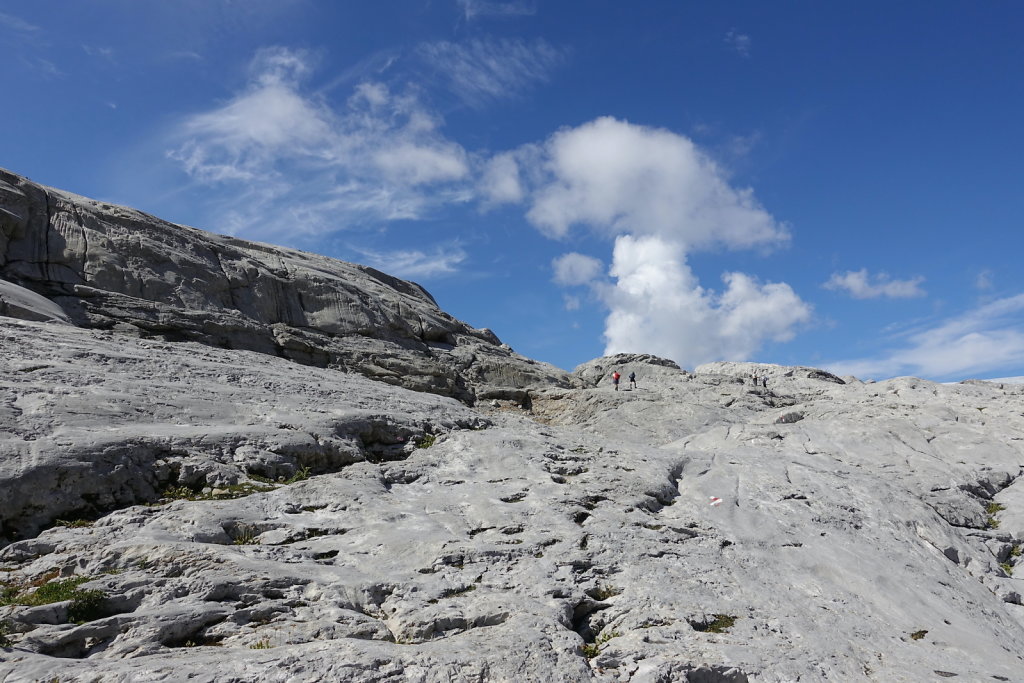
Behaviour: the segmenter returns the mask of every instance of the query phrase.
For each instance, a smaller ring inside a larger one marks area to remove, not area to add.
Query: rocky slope
[[[220,236],[163,221],[132,209],[106,204],[37,184],[0,168],[0,282],[0,312],[31,319],[57,316],[77,325],[169,341],[192,341],[223,348],[253,350],[305,364],[358,372],[372,378],[418,390],[450,395],[470,403],[479,397],[524,398],[529,387],[565,385],[564,371],[517,355],[487,329],[474,329],[444,313],[424,289],[369,268],[297,251]],[[51,302],[51,311],[26,313],[23,300],[35,295]]]
[[[983,383],[941,385],[907,377],[869,384],[812,369],[721,362],[686,371],[663,359],[635,354],[597,359],[571,373],[531,379],[529,362],[465,330],[444,356],[374,331],[329,339],[338,357],[322,366],[296,363],[283,349],[221,348],[188,322],[236,314],[209,306],[191,317],[187,303],[153,320],[100,296],[79,298],[44,280],[21,277],[1,285],[0,342],[0,681],[638,681],[1021,681],[1024,668],[1024,608],[1021,604],[1024,538],[1024,386]],[[351,366],[347,345],[384,344],[412,367],[450,368],[477,400],[416,380],[406,387]],[[492,373],[446,364],[462,346],[494,351]],[[400,284],[356,296],[368,310],[388,310]],[[614,391],[606,379],[611,368],[638,373],[638,389]],[[28,268],[25,260],[7,258],[4,273]],[[768,388],[751,386],[754,371],[769,378]],[[359,267],[324,263],[328,273]]]

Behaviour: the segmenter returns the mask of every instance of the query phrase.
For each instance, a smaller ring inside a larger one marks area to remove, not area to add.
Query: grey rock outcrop
[[[475,329],[442,312],[425,289],[369,268],[303,252],[221,236],[169,223],[129,208],[111,205],[39,185],[0,169],[0,279],[51,301],[50,317],[66,317],[78,325],[170,341],[194,341],[217,347],[250,350],[283,357],[303,364],[354,371],[385,382],[455,397],[470,403],[481,397],[524,399],[530,388],[568,385],[565,371],[515,354],[487,329]],[[40,320],[36,309],[20,306],[5,294],[0,301],[9,315]]]
[[[143,273],[134,294],[82,296],[60,278],[112,270],[59,265],[60,257],[10,260],[24,249],[24,210],[6,202],[4,272],[12,277],[1,289],[0,354],[0,676],[3,683],[169,681],[582,681],[784,683],[795,681],[1019,681],[1024,664],[1024,504],[1024,385],[988,383],[938,384],[910,377],[869,384],[810,368],[717,362],[688,371],[657,357],[627,354],[585,362],[571,375],[534,379],[505,348],[468,331],[438,355],[435,341],[405,344],[390,328],[327,337],[337,361],[299,365],[280,348],[228,349],[203,316],[260,327],[267,321],[198,301],[161,308],[178,271],[119,266],[124,273]],[[463,349],[495,353],[493,374],[479,370],[476,357],[450,376],[490,399],[470,405],[435,392],[413,391],[351,364],[368,344],[381,344],[405,364],[440,369]],[[413,284],[360,283],[360,305],[383,316],[397,303],[432,310]],[[613,391],[606,378],[612,368],[638,374],[638,389]],[[194,239],[190,231],[171,225],[166,238]],[[289,276],[297,292],[320,276]],[[767,389],[749,382],[754,371],[769,378]],[[332,278],[347,267],[324,263]],[[304,269],[317,258],[294,255]],[[66,253],[100,254],[92,247]]]
[[[469,407],[452,400],[256,353],[137,339],[39,322],[7,321],[4,326],[2,469],[5,525],[28,536],[0,550],[5,595],[77,577],[80,591],[99,591],[102,599],[80,624],[70,617],[72,602],[0,607],[11,647],[1,651],[0,676],[4,681],[282,680],[850,681],[919,681],[954,672],[962,680],[1013,680],[1024,663],[1024,586],[1011,575],[1024,542],[1024,387],[937,384],[913,379],[841,385],[784,372],[769,392],[720,373],[686,373],[659,362],[633,361],[650,386],[632,393],[603,387],[538,391],[532,413],[510,405]],[[797,423],[776,424],[795,405],[805,417]],[[47,529],[39,505],[65,520]]]

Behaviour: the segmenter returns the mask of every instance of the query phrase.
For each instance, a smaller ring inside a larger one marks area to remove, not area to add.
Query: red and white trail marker
[[[709,502],[710,506],[717,506],[721,504],[723,502],[721,498],[715,496],[711,496]]]

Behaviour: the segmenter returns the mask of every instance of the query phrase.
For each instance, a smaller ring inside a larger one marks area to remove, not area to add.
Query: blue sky
[[[0,76],[0,165],[42,183],[138,208],[175,222],[364,263],[425,285],[445,310],[477,327],[489,327],[520,353],[567,368],[608,352],[648,352],[672,358],[685,367],[719,359],[813,365],[866,378],[912,375],[938,380],[1024,375],[1024,173],[1023,4],[1014,2],[693,2],[405,0],[372,3],[319,0],[0,0],[0,37],[6,53]]]

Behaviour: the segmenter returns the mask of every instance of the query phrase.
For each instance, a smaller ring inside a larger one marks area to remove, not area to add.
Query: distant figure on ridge
[[[762,376],[761,381],[762,379],[762,387],[766,389],[767,387],[767,376]]]
[[[614,391],[618,391],[619,387],[620,375],[615,369],[612,374],[612,380],[614,387]]]
[[[629,375],[630,388],[632,389],[636,389],[637,388],[635,372],[631,371]]]

